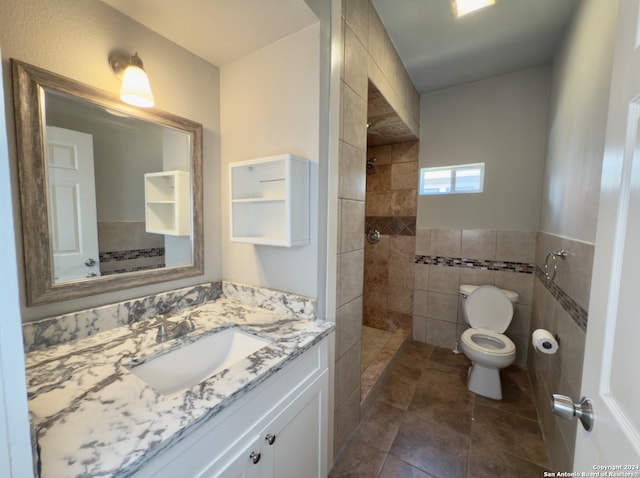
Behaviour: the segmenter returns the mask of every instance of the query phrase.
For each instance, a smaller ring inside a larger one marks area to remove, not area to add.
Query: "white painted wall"
[[[546,149],[550,70],[549,66],[543,66],[441,90],[421,96],[420,153],[420,167],[427,167],[486,162],[484,192],[480,194],[429,196],[418,196],[417,227],[434,228],[512,230],[537,230],[540,206],[545,153]]]
[[[613,50],[614,32],[616,23],[617,3],[604,0],[586,0],[579,10],[569,35],[554,64],[549,124],[549,137],[540,222],[541,231],[593,243],[595,239],[602,160],[603,156]]]
[[[227,280],[253,284],[314,297],[318,295],[318,275],[318,185],[320,90],[320,30],[318,23],[221,67],[221,104],[222,210],[223,278]],[[228,165],[233,162],[271,156],[287,152],[311,160],[310,215],[310,243],[305,246],[286,248],[234,243],[230,242]]]
[[[219,69],[145,28],[98,0],[84,0],[80,2],[72,0],[2,0],[2,13],[0,17],[0,44],[4,65],[12,57],[99,88],[113,92],[119,91],[120,83],[109,68],[108,61],[109,53],[117,49],[133,53],[137,51],[142,59],[150,79],[156,102],[156,107],[203,124],[204,165],[203,170],[204,198],[205,274],[201,276],[36,307],[25,308],[25,291],[21,289],[22,314],[23,320],[33,320],[38,318],[141,296],[203,282],[222,279],[220,235],[220,220],[219,99]],[[14,141],[9,141],[13,194],[14,214],[20,218],[16,151]],[[4,76],[5,84],[4,97],[7,104],[8,130],[9,139],[16,134],[12,118],[12,96],[10,71],[5,67]],[[22,240],[18,221],[17,244],[18,258],[22,255]],[[24,284],[23,261],[19,261],[20,284]]]
[[[0,272],[0,300],[3,310],[3,316],[0,322],[0,476],[11,478],[28,478],[32,476],[33,465],[30,440],[27,404],[24,356],[20,316],[19,285],[17,270],[18,259],[15,252],[14,241],[14,221],[13,212],[10,207],[1,207],[0,212],[0,248],[3,252],[3,266]],[[10,204],[11,198],[10,171],[5,119],[4,114],[0,114],[0,204]],[[0,97],[0,111],[5,111],[4,97]]]

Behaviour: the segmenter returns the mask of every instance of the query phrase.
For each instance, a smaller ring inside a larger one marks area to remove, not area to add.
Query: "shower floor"
[[[389,376],[398,356],[410,334],[410,330],[400,329],[395,332],[391,332],[362,325],[361,365],[361,413],[366,413],[366,411],[373,402]]]

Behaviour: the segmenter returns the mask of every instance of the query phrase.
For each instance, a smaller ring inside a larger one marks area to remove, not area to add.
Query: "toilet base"
[[[469,390],[479,395],[496,400],[502,400],[502,390],[499,369],[487,367],[474,362],[470,368],[469,367],[467,386]]]

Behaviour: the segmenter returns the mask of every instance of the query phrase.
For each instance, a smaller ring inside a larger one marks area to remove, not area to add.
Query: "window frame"
[[[483,161],[478,163],[474,163],[446,166],[420,168],[419,187],[419,191],[418,192],[420,196],[441,195],[462,194],[476,194],[484,192],[484,186],[485,164]],[[425,186],[424,182],[426,173],[431,172],[436,172],[439,171],[450,171],[449,184],[449,191],[440,191],[433,190],[429,191],[425,191]],[[456,190],[456,180],[459,172],[473,170],[478,168],[480,171],[478,189],[472,190]]]

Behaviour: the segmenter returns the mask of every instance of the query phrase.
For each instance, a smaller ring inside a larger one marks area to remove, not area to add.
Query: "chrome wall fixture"
[[[367,236],[367,241],[371,244],[375,244],[379,242],[381,238],[381,233],[376,229],[372,229],[368,231]]]
[[[563,249],[557,252],[551,251],[547,254],[545,261],[544,268],[544,274],[547,279],[553,281],[556,275],[558,267],[558,256],[563,260],[569,255],[569,252]],[[553,269],[551,272],[549,271],[550,267],[550,258],[551,260],[551,266]]]

